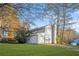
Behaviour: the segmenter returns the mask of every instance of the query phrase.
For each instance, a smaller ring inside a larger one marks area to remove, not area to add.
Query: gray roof
[[[41,26],[43,27],[37,28],[30,30],[32,33],[40,33],[45,31],[45,26]]]
[[[45,27],[48,25],[37,28],[30,30],[32,33],[40,33],[45,32]],[[52,26],[53,26],[53,25],[52,24]]]

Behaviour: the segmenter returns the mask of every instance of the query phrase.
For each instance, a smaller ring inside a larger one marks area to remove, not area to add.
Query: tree
[[[11,7],[11,4],[0,4],[1,5],[0,10],[0,15],[1,19],[0,17],[1,23],[1,29],[2,39],[6,38],[4,39],[9,40],[16,40],[14,39],[15,33],[19,28],[20,26],[20,23],[18,19],[15,11],[13,7]]]
[[[27,39],[28,41],[31,34],[31,32],[29,31],[25,31],[27,30],[23,27],[19,29],[20,30],[16,32],[16,36],[15,39],[20,43],[26,43],[27,41]]]
[[[65,28],[67,27],[65,26],[69,26],[65,24],[68,24],[69,21],[72,20],[71,14],[77,10],[79,9],[78,5],[79,7],[79,4],[71,4],[61,3],[63,4],[58,3],[56,4],[48,4],[48,8],[47,12],[50,11],[54,13],[51,15],[54,15],[54,17],[57,17],[55,19],[51,16],[55,26],[57,29],[54,29],[54,33],[55,31],[54,36],[55,34],[54,39],[54,43],[56,43],[56,37],[60,35],[58,34],[59,30],[59,27],[62,28],[62,32],[61,37],[62,37],[62,41],[61,44],[63,42],[64,38],[63,37]],[[55,21],[56,21],[56,22],[55,23]]]
[[[11,8],[16,11],[16,14],[15,14],[18,18],[19,19],[23,20],[23,22],[28,21],[28,23],[33,24],[34,24],[34,20],[35,22],[38,18],[41,19],[45,19],[43,18],[47,19],[46,18],[50,19],[51,24],[55,25],[54,28],[54,32],[53,30],[54,34],[54,42],[56,45],[57,41],[57,36],[58,38],[61,34],[61,41],[63,41],[64,40],[63,35],[64,37],[64,32],[66,29],[66,27],[70,25],[69,23],[72,19],[71,14],[77,10],[79,9],[79,4],[74,4],[70,3],[72,4],[68,3],[69,4],[65,3],[57,3],[53,4],[9,4],[11,5],[7,4],[1,4],[1,6],[0,4],[1,8],[6,5],[11,6],[9,7],[13,7]],[[59,33],[59,30],[62,29],[62,33]],[[23,12],[26,11],[28,12]]]

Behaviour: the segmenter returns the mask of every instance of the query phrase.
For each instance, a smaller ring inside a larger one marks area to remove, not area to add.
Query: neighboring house
[[[26,42],[29,43],[42,44],[49,44],[53,43],[53,34],[52,36],[53,33],[52,28],[53,30],[53,26],[52,25],[48,25],[46,26],[45,26],[31,30],[32,34],[28,41]]]
[[[79,39],[75,39],[71,41],[70,44],[73,45],[79,45]]]

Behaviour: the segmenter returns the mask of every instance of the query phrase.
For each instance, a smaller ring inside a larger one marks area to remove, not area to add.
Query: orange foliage
[[[1,19],[0,17],[2,27],[5,28],[7,28],[8,34],[8,38],[12,38],[13,39],[17,30],[20,28],[20,23],[18,19],[17,18],[15,11],[11,6],[6,5],[0,9],[0,13]]]

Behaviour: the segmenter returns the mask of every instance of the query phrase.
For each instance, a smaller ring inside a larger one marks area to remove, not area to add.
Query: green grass
[[[0,56],[79,56],[79,52],[77,51],[73,51],[69,49],[62,48],[58,47],[54,47],[49,45],[39,45],[25,44],[0,44]]]

